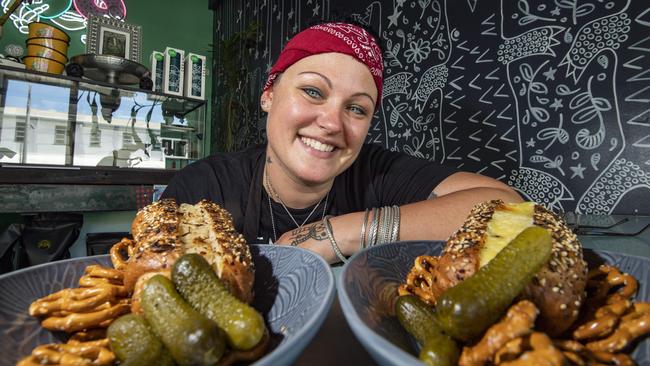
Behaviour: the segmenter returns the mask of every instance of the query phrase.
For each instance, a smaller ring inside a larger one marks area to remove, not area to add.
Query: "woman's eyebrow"
[[[375,101],[370,94],[364,92],[360,92],[352,95],[352,97],[361,96],[365,96],[372,101],[373,105],[375,102]]]
[[[310,74],[314,74],[320,76],[328,85],[328,87],[332,88],[332,84],[330,80],[324,75],[320,73],[313,71],[304,71],[306,72],[301,72],[297,75]],[[363,92],[359,92],[352,95],[355,96],[367,96],[374,104],[375,102],[371,95],[367,93]]]
[[[313,71],[306,71],[298,74],[298,75],[309,74],[315,74],[323,78],[330,88],[332,88],[332,84],[330,80],[324,75],[320,73]]]

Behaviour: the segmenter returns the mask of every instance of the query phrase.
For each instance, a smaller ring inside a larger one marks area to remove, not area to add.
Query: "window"
[[[124,131],[122,137],[123,146],[133,144],[134,140],[131,132]]]
[[[89,146],[92,147],[101,147],[101,131],[102,130],[97,127],[93,127],[91,130],[90,137],[90,141]]]
[[[55,133],[54,144],[57,145],[66,145],[67,141],[67,126],[64,126],[58,125],[56,126],[55,127]]]
[[[14,139],[15,142],[25,142],[26,128],[26,118],[23,116],[16,116],[16,121]]]

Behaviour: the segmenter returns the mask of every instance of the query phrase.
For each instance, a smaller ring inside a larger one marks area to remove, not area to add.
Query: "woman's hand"
[[[335,254],[332,244],[326,232],[324,222],[320,220],[285,233],[277,240],[275,244],[296,246],[313,251],[321,256],[330,264],[340,262],[339,258]],[[332,233],[339,248],[346,257],[356,253],[359,245],[358,231],[363,217],[363,213],[355,213],[331,218],[329,220],[332,229]],[[347,233],[353,233],[357,235],[347,235]]]
[[[325,225],[321,220],[313,223],[305,225],[299,228],[285,233],[274,243],[280,245],[287,245],[296,246],[313,251],[320,255],[329,263],[334,263],[338,260],[335,255],[325,230]]]

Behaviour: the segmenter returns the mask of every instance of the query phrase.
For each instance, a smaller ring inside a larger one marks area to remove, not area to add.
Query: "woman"
[[[518,202],[522,199],[508,186],[494,179],[471,173],[463,172],[364,143],[374,112],[381,100],[383,66],[380,48],[374,38],[363,28],[347,23],[323,23],[302,31],[288,42],[271,70],[261,98],[261,109],[267,113],[268,145],[237,153],[213,155],[186,167],[173,178],[163,195],[191,204],[203,198],[217,202],[233,214],[236,229],[243,233],[249,243],[271,242],[303,247],[318,253],[331,263],[341,261],[364,247],[388,241],[445,239],[459,227],[474,204],[491,199]]]

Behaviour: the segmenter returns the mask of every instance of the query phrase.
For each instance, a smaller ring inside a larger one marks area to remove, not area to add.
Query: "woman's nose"
[[[329,107],[324,109],[323,113],[319,117],[317,121],[318,126],[325,130],[329,133],[336,133],[341,131],[343,127],[343,112],[337,108]]]

